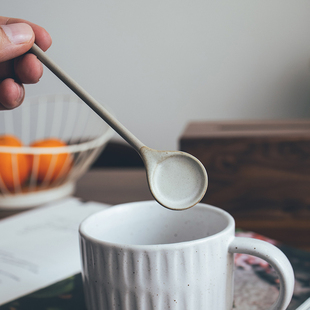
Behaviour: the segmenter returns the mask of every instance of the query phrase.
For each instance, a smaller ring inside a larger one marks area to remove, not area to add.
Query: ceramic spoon
[[[34,44],[30,51],[48,68],[74,92],[108,124],[134,148],[140,155],[146,168],[148,184],[153,197],[162,205],[170,209],[179,210],[190,208],[199,202],[203,197],[207,189],[208,181],[206,170],[199,160],[187,153],[176,151],[157,151],[146,146],[140,141],[130,132],[112,115],[68,75],[43,52],[38,46]]]
[[[299,306],[296,310],[310,310],[310,298],[306,300],[303,304]]]

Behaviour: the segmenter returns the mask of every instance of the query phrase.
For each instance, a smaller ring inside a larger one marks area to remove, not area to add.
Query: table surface
[[[77,182],[75,196],[87,201],[95,201],[113,205],[123,203],[136,201],[149,200],[153,199],[148,187],[145,170],[143,168],[125,169],[117,169],[105,168],[103,169],[95,169],[88,172]]]

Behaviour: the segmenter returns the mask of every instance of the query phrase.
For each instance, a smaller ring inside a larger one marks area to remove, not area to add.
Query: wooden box
[[[310,248],[310,120],[289,120],[287,121],[234,121],[194,122],[189,124],[180,138],[180,149],[197,157],[206,167],[209,178],[209,186],[203,202],[214,205],[226,210],[235,217],[237,227],[257,232],[301,248]]]

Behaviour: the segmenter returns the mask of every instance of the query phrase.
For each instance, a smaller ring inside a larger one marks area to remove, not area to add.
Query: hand
[[[45,52],[50,46],[52,42],[51,38],[47,31],[41,27],[25,20],[5,17],[0,17],[0,110],[9,109],[13,109],[21,104],[25,95],[23,84],[30,84],[37,83],[43,74],[43,66],[36,56],[30,53],[26,53],[32,46],[34,42]]]

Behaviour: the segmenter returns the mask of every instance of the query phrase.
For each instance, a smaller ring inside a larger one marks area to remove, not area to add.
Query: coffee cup
[[[280,294],[270,310],[282,310],[286,309],[292,297],[294,285],[294,274],[290,263],[284,254],[276,247],[264,241],[251,238],[235,237],[235,223],[233,217],[225,211],[216,207],[200,203],[192,208],[182,211],[173,211],[164,208],[154,201],[143,201],[114,206],[92,215],[82,222],[79,229],[82,264],[82,274],[87,310],[207,310],[231,310],[233,306],[233,294],[234,253],[243,253],[257,256],[268,262],[278,274],[280,283]]]

